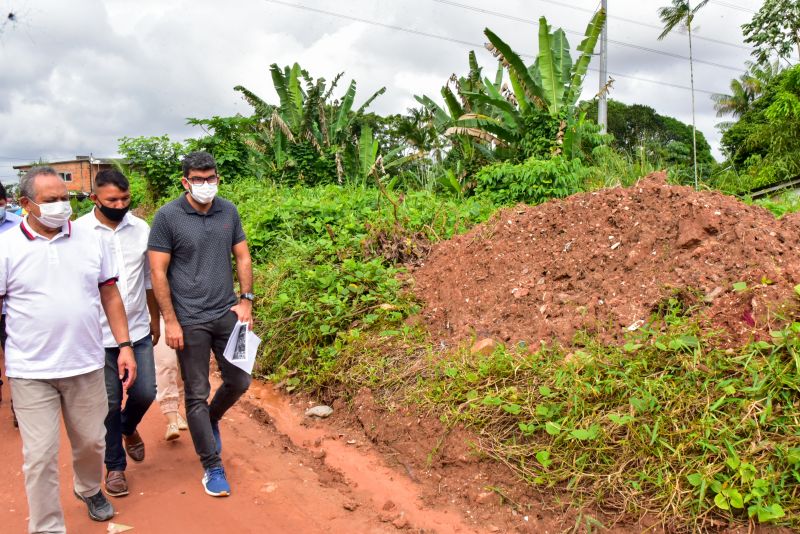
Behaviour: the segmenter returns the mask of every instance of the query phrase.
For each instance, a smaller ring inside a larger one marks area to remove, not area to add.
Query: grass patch
[[[479,433],[481,450],[516,471],[524,481],[542,488],[556,488],[571,493],[576,505],[595,505],[606,511],[634,518],[650,512],[675,531],[696,531],[749,520],[800,527],[800,322],[774,333],[772,343],[754,343],[739,350],[714,348],[713,338],[702,337],[692,320],[677,315],[686,311],[674,303],[663,307],[666,313],[623,347],[607,346],[584,339],[581,348],[542,347],[537,350],[501,347],[489,356],[471,355],[467,349],[441,352],[426,347],[419,334],[400,335],[390,343],[359,340],[343,356],[336,378],[354,389],[366,385],[399,396],[394,402],[417,403],[423,411],[438,414],[446,424],[463,424]]]

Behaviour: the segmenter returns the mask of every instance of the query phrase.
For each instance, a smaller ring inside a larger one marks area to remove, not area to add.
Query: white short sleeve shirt
[[[146,298],[146,290],[151,288],[150,270],[147,251],[149,227],[145,221],[128,213],[114,230],[99,221],[93,210],[75,221],[75,228],[85,232],[94,232],[103,239],[119,270],[118,288],[126,310],[130,339],[135,342],[144,338],[150,334],[150,318]],[[117,343],[111,331],[105,314],[101,314],[101,322],[103,334],[104,347],[117,347]]]
[[[0,295],[4,295],[7,307],[6,316],[7,340],[5,350],[6,374],[12,378],[43,379],[63,378],[83,374],[103,368],[105,363],[105,353],[102,341],[101,316],[105,316],[100,299],[100,286],[115,283],[118,276],[113,259],[100,238],[94,233],[73,228],[69,222],[53,239],[49,240],[33,231],[25,218],[18,228],[0,235]]]

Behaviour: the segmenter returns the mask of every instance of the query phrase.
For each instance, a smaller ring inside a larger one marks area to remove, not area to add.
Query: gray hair
[[[20,179],[19,186],[19,196],[23,196],[33,200],[35,197],[35,178],[40,175],[53,175],[58,176],[57,170],[49,166],[34,166],[26,172],[24,176]]]

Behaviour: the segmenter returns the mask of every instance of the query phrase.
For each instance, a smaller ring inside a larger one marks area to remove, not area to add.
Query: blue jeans
[[[149,335],[133,344],[133,349],[137,367],[137,377],[129,389],[125,408],[121,409],[123,391],[117,364],[119,348],[105,348],[106,363],[104,371],[109,410],[105,420],[106,436],[105,464],[108,471],[125,471],[127,464],[126,455],[121,436],[133,434],[156,396],[156,389],[154,355],[151,336]]]

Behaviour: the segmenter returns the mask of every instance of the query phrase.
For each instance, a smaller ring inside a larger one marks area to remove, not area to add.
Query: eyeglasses
[[[212,185],[219,183],[219,175],[211,175],[213,176],[203,177],[191,176],[186,179],[193,185],[201,185],[205,183]]]

